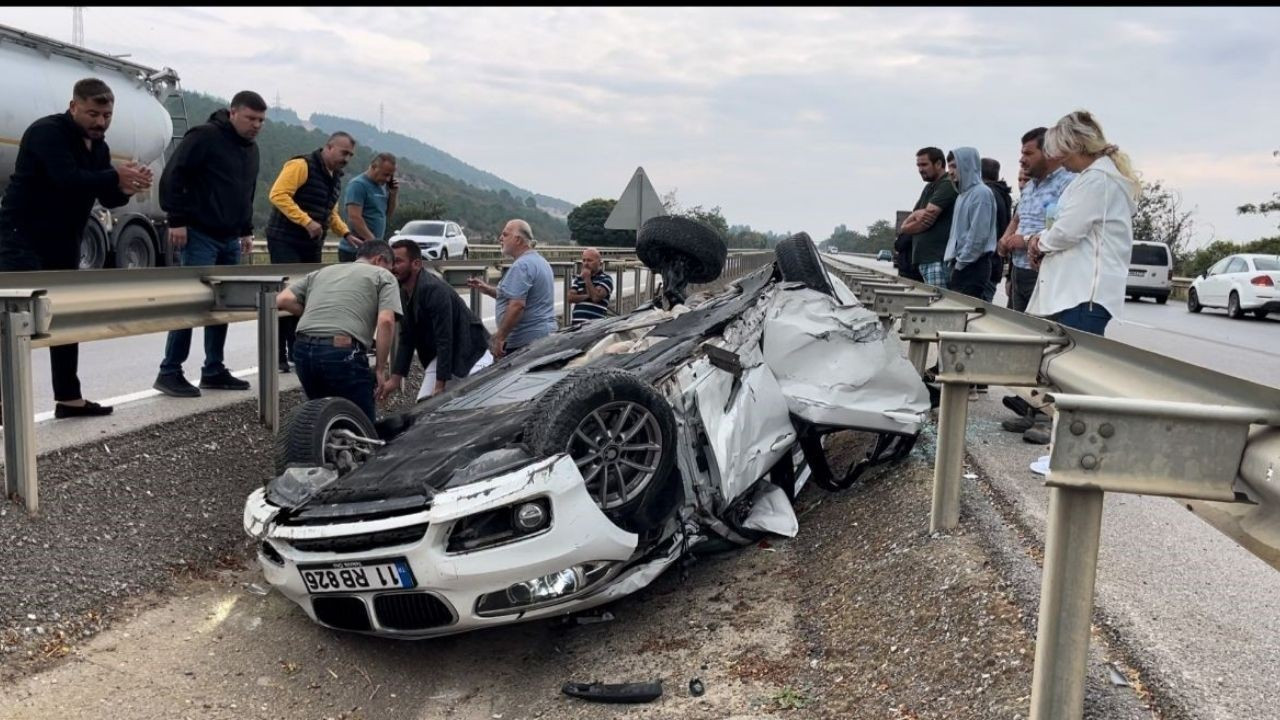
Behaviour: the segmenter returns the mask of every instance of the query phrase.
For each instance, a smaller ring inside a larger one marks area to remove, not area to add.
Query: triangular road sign
[[[638,230],[644,222],[653,217],[663,216],[667,214],[658,195],[647,177],[643,168],[639,166],[604,224],[605,229],[626,230]]]

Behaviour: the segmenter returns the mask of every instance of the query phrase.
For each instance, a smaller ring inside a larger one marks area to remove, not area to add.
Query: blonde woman
[[[1127,155],[1108,142],[1099,124],[1088,111],[1080,110],[1066,115],[1046,133],[1044,153],[1078,176],[1064,189],[1055,210],[1046,211],[1046,229],[1029,240],[1029,255],[1039,267],[1037,283],[1026,312],[1048,318],[1063,325],[1101,335],[1110,320],[1119,315],[1123,306],[1132,241],[1132,219],[1142,187]]]

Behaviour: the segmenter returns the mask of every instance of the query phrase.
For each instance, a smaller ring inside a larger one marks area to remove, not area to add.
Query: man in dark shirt
[[[181,251],[182,266],[239,265],[242,253],[251,253],[253,237],[252,215],[259,165],[259,152],[255,140],[265,120],[267,105],[258,93],[246,90],[234,95],[228,109],[220,109],[211,114],[207,123],[188,130],[162,174],[159,201],[168,215],[169,239],[174,248]],[[199,397],[202,392],[185,378],[182,367],[189,355],[193,332],[192,328],[170,331],[154,388],[173,397]],[[200,389],[248,390],[251,384],[232,375],[223,363],[227,324],[205,326],[203,333],[204,353]]]
[[[573,279],[567,300],[574,304],[571,320],[574,324],[606,317],[611,296],[614,289],[614,281],[603,269],[603,259],[597,248],[585,248],[582,254],[582,269],[580,274]]]
[[[399,345],[390,376],[379,390],[378,400],[382,400],[400,389],[403,379],[408,374],[415,349],[425,370],[423,381],[418,395],[419,399],[443,392],[451,380],[465,377],[494,363],[488,348],[490,337],[482,322],[473,314],[456,291],[435,274],[423,270],[421,248],[411,240],[401,239],[393,243],[394,260],[392,271],[401,285],[404,311],[399,337]]]
[[[996,226],[997,238],[1003,237],[1010,223],[1013,203],[1011,189],[1004,180],[999,179],[1000,163],[992,158],[981,158],[981,172],[983,183],[993,191],[996,201]],[[989,303],[993,300],[995,288],[999,285],[1004,272],[1005,261],[999,253],[992,254],[991,283],[983,299]]]
[[[947,274],[943,260],[950,234],[952,215],[958,192],[946,170],[945,156],[939,148],[927,147],[919,150],[916,155],[917,170],[926,185],[912,213],[903,221],[900,232],[914,235],[911,262],[926,283],[941,288],[946,288]]]
[[[112,166],[109,149],[104,139],[114,111],[114,94],[102,80],[87,78],[75,83],[68,111],[38,119],[22,134],[15,169],[0,205],[0,271],[79,270],[81,237],[95,201],[108,208],[123,206],[137,192],[151,187],[152,171],[133,162]],[[78,344],[69,344],[49,348],[56,418],[111,414],[112,408],[83,399],[78,378]]]

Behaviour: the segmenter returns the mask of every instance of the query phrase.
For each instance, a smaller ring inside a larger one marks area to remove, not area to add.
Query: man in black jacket
[[[167,215],[170,244],[181,253],[182,266],[238,265],[242,254],[252,252],[252,214],[259,164],[259,151],[255,141],[264,121],[267,107],[261,95],[247,90],[235,94],[228,108],[211,113],[209,122],[188,130],[163,172],[160,185],[160,202]],[[182,366],[189,354],[193,332],[190,328],[170,331],[154,388],[173,397],[200,397],[201,391],[184,378]],[[207,325],[203,331],[205,355],[199,388],[211,389],[248,390],[249,382],[233,377],[223,362],[227,325]]]
[[[488,349],[490,337],[482,322],[473,314],[456,291],[435,274],[423,271],[421,250],[412,240],[402,239],[392,244],[395,259],[392,270],[400,282],[405,301],[398,350],[392,366],[392,373],[379,390],[377,399],[381,400],[400,389],[404,377],[408,374],[414,351],[425,368],[424,378],[418,395],[419,399],[443,392],[450,380],[463,377],[492,364],[493,358]]]
[[[997,239],[1003,236],[1011,220],[1012,202],[1011,189],[1004,180],[999,179],[1000,164],[997,160],[990,158],[981,158],[981,174],[983,182],[992,190],[996,200],[996,221]],[[991,297],[982,298],[990,303],[994,296],[994,288],[999,285],[1004,274],[1004,258],[997,253],[993,253],[990,292]]]
[[[133,162],[112,166],[109,149],[104,139],[114,111],[114,94],[103,81],[89,77],[76,83],[68,111],[40,118],[27,128],[20,141],[15,169],[0,205],[0,271],[75,270],[79,268],[81,238],[95,200],[108,208],[123,206],[134,193],[151,187],[152,171]],[[111,414],[112,408],[83,399],[78,378],[78,344],[69,344],[49,348],[56,418]]]

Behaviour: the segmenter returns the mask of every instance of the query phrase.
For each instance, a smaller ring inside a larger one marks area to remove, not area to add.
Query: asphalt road
[[[80,346],[80,379],[83,397],[106,404],[119,404],[155,396],[160,393],[151,389],[165,351],[167,332],[86,343]],[[257,368],[256,322],[248,321],[230,325],[224,351],[224,363],[236,376],[245,377]],[[33,352],[32,370],[33,396],[37,422],[51,418],[54,406],[50,376],[49,353],[42,348]],[[184,367],[188,379],[197,384],[203,359],[203,328],[194,330],[190,355]],[[494,316],[494,300],[482,295],[481,317],[491,332],[495,329]],[[629,296],[634,292],[632,272],[624,275],[623,289]],[[562,310],[562,282],[557,280],[555,293],[557,314]],[[647,292],[647,274],[643,274],[641,285]],[[469,299],[469,291],[463,290],[458,293],[465,299]]]
[[[1105,503],[1095,600],[1105,630],[1114,632],[1144,671],[1156,694],[1173,699],[1192,719],[1221,720],[1280,718],[1280,685],[1275,678],[1280,652],[1280,573],[1169,498],[1109,494]],[[1223,311],[1208,310],[1194,316],[1177,300],[1162,306],[1148,300],[1127,302],[1120,320],[1108,325],[1106,337],[1260,383],[1280,386],[1280,320],[1229,319]],[[1017,434],[1001,431],[1000,421],[1013,416],[999,403],[1003,388],[993,386],[989,394],[970,404],[967,448],[976,477],[964,481],[977,483],[979,477],[1013,524],[1024,529],[1035,543],[1044,543],[1048,494],[1042,479],[1027,466],[1049,448],[1025,444]],[[839,254],[838,258],[891,272],[890,264]]]
[[[1120,319],[1108,324],[1105,336],[1137,347],[1258,383],[1280,387],[1280,317],[1273,316],[1261,321],[1250,316],[1239,320],[1230,319],[1223,310],[1206,309],[1199,314],[1188,313],[1184,302],[1171,299],[1165,306],[1148,299],[1140,301],[1127,301]],[[831,257],[890,273],[894,271],[891,263],[839,253]],[[1006,298],[1001,290],[997,290],[996,304],[1004,304]]]

